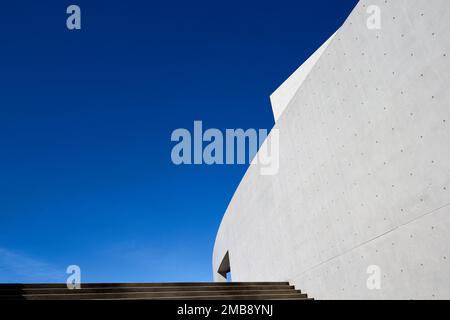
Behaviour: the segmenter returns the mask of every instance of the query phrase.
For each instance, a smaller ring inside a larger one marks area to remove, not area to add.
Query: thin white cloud
[[[13,282],[20,283],[43,282],[65,282],[65,270],[61,270],[44,261],[32,257],[26,254],[0,247],[0,283],[9,283]]]

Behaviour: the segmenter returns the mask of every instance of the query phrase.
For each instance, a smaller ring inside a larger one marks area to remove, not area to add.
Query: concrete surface
[[[365,0],[360,2],[329,44],[288,103],[275,125],[280,135],[280,170],[276,176],[261,176],[258,165],[251,166],[241,182],[225,214],[216,238],[213,256],[214,281],[225,281],[217,271],[227,252],[233,281],[289,281],[317,299],[450,299],[450,90],[450,2],[446,0]],[[366,25],[368,5],[378,5],[381,9],[382,29],[370,31]],[[379,268],[380,289],[370,290],[366,283],[370,276],[367,271],[373,264]]]
[[[296,70],[275,92],[273,92],[270,98],[275,121],[276,122],[284,111],[289,103],[293,98],[299,88],[307,77],[314,66],[330,43],[334,35],[333,35]]]

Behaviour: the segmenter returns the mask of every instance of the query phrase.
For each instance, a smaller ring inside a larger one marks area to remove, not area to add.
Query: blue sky
[[[246,169],[245,165],[211,166],[176,166],[171,163],[170,153],[174,143],[170,141],[171,132],[177,128],[192,128],[194,120],[201,120],[206,128],[270,128],[274,125],[268,96],[341,25],[357,1],[282,1],[91,1],[54,1],[10,1],[1,5],[0,18],[0,282],[65,282],[67,265],[75,264],[82,268],[82,281],[207,281],[212,280],[211,257],[216,231],[228,204]],[[68,31],[66,27],[66,7],[71,4],[80,5],[82,12],[82,31]]]

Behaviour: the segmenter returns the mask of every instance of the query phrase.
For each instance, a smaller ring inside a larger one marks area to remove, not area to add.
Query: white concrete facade
[[[280,136],[280,170],[276,176],[261,176],[258,165],[251,166],[241,182],[224,216],[217,235],[213,256],[214,281],[225,281],[218,269],[227,252],[233,281],[289,281],[316,299],[450,299],[450,36],[450,1],[443,0],[362,0],[357,6],[302,81],[276,123]],[[381,30],[367,29],[367,7],[377,5],[381,10]],[[380,290],[367,288],[367,268],[374,265],[380,269]]]
[[[279,118],[286,108],[289,103],[294,97],[297,91],[300,87],[305,79],[308,77],[309,73],[317,62],[331,41],[334,35],[333,35],[299,67],[276,91],[271,94],[270,99],[274,116],[275,122],[277,122]]]

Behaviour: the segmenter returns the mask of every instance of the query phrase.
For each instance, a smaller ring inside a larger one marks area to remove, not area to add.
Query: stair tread
[[[86,288],[93,287],[154,287],[177,286],[231,286],[254,285],[289,285],[289,282],[215,282],[176,282],[146,283],[127,283],[83,283],[82,286]],[[59,283],[44,283],[38,284],[16,283],[9,283],[7,284],[0,284],[0,289],[7,288],[20,288],[24,289],[29,288],[65,288],[67,284]]]
[[[286,282],[240,282],[222,283],[200,282],[184,282],[168,283],[90,283],[82,284],[82,289],[69,290],[65,284],[0,284],[0,300],[17,300],[21,299],[28,300],[251,300],[282,299],[309,300],[308,296]]]
[[[282,285],[265,286],[257,285],[250,285],[246,286],[220,286],[216,287],[210,286],[176,286],[154,287],[151,286],[147,287],[90,287],[86,288],[83,286],[77,290],[71,290],[67,288],[27,288],[23,289],[17,288],[0,289],[0,296],[3,293],[11,293],[15,292],[24,293],[50,293],[54,292],[59,293],[75,293],[78,291],[90,292],[113,291],[127,291],[144,292],[148,290],[149,292],[170,291],[178,291],[176,290],[185,291],[199,291],[203,290],[207,291],[222,290],[274,290],[281,289],[285,290],[294,289],[294,286]]]
[[[78,298],[97,297],[115,297],[126,296],[130,297],[137,296],[147,297],[156,296],[154,297],[162,296],[191,296],[214,295],[218,295],[222,296],[229,295],[239,295],[262,294],[289,294],[293,293],[298,294],[302,294],[294,290],[247,290],[241,291],[235,290],[237,291],[194,291],[186,292],[182,291],[178,292],[131,292],[109,293],[82,293],[82,292],[63,294],[34,294],[14,295],[26,298],[47,298],[64,297],[73,298],[80,297]],[[0,296],[0,298],[7,297],[5,296]]]

